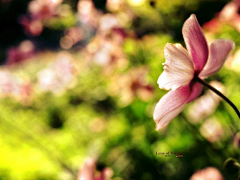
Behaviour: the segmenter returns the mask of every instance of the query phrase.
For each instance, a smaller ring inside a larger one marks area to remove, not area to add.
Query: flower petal
[[[95,163],[93,159],[89,158],[90,159],[87,159],[83,166],[83,167],[80,172],[78,178],[78,180],[94,180],[95,167]]]
[[[210,46],[210,56],[208,61],[201,73],[198,75],[203,78],[213,74],[219,71],[223,65],[229,52],[233,49],[234,49],[235,45],[233,41],[232,40],[218,39],[219,40],[215,40]]]
[[[194,173],[190,178],[190,180],[224,180],[224,179],[222,175],[219,170],[214,167],[207,167],[207,168],[200,170]]]
[[[195,82],[192,86],[191,93],[190,98],[189,96],[188,103],[189,103],[194,100],[201,94],[203,86],[201,86],[203,85],[197,82]]]
[[[194,71],[192,62],[190,57],[186,50],[179,44],[172,44],[168,43],[165,47],[164,49],[165,59],[166,59],[165,63],[163,63],[164,67],[164,71],[161,75],[158,80],[159,88],[168,90],[170,89],[174,90],[189,83],[192,79],[194,75]]]
[[[156,130],[163,128],[168,125],[171,120],[175,117],[182,111],[188,100],[190,95],[190,89],[188,85],[187,86],[181,87],[175,90],[172,90],[162,97],[155,107],[154,113],[153,115],[155,123],[156,121],[157,127],[156,125]]]
[[[203,68],[208,58],[208,46],[205,37],[197,20],[195,15],[192,14],[184,23],[182,31],[185,43],[188,51],[192,57],[195,69],[196,72],[200,72]]]

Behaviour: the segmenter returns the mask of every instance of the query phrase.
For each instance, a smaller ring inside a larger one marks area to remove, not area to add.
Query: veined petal
[[[189,96],[188,103],[189,103],[194,100],[200,95],[202,91],[203,85],[197,82],[195,82],[192,86],[191,93],[190,98]]]
[[[165,47],[164,49],[165,59],[166,59],[165,63],[163,63],[164,67],[164,71],[160,76],[158,80],[159,88],[168,90],[170,89],[174,90],[189,83],[192,79],[194,75],[194,70],[191,58],[185,49],[179,44],[172,44],[168,43]]]
[[[223,65],[229,52],[233,49],[234,49],[235,45],[233,41],[232,40],[218,39],[219,40],[215,40],[210,46],[210,56],[208,61],[201,73],[198,75],[203,78],[213,74],[219,71]]]
[[[189,86],[187,85],[188,86],[181,87],[175,90],[172,90],[162,97],[158,103],[157,104],[155,108],[153,116],[156,123],[157,124],[156,129],[158,130],[168,125],[171,120],[175,117],[182,111],[188,100],[191,92]]]
[[[183,34],[184,40],[186,44],[187,49],[191,56],[193,61],[195,70],[196,72],[200,72],[202,70],[206,63],[208,58],[208,46],[205,37],[197,20],[195,15],[192,14],[185,22],[183,26],[182,32]]]

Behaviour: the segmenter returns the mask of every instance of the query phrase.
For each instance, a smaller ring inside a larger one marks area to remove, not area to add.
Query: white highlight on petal
[[[158,80],[159,88],[168,90],[170,89],[174,90],[189,83],[192,79],[194,75],[194,69],[193,64],[191,58],[185,49],[179,44],[172,44],[168,43],[165,47],[164,49],[165,59],[166,59],[165,63],[163,63],[164,67],[164,71],[161,75]]]

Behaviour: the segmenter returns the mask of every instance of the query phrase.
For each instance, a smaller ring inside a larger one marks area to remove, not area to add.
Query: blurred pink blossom
[[[192,123],[196,123],[202,120],[206,117],[214,113],[217,107],[222,99],[217,95],[211,91],[209,89],[205,94],[200,97],[196,99],[190,107],[188,113],[188,120]],[[215,81],[211,81],[209,84],[222,93],[225,94],[225,88],[223,84],[219,82]]]
[[[24,30],[25,33],[28,34],[32,35],[33,36],[37,36],[41,34],[43,30],[43,25],[41,21],[39,20],[31,20],[33,19],[26,17],[28,16],[21,16],[19,19],[19,23],[23,26]]]
[[[85,59],[89,59],[88,60],[91,64],[92,62],[98,65],[103,67],[103,74],[108,75],[112,75],[113,72],[117,69],[123,69],[127,66],[128,62],[123,51],[122,47],[114,41],[110,39],[106,39],[101,36],[95,36],[92,40],[87,46],[85,52],[84,50],[85,57],[86,55]]]
[[[222,24],[219,19],[220,18],[213,18],[213,19],[203,24],[202,27],[203,29],[209,32],[216,33],[218,33],[222,28]]]
[[[23,61],[33,57],[35,53],[34,52],[34,48],[35,50],[34,44],[30,41],[29,40],[25,40],[17,47],[10,47],[7,51],[7,59],[6,61],[7,65],[12,65]]]
[[[79,0],[78,5],[78,12],[80,16],[80,22],[91,27],[96,28],[98,24],[99,16],[100,18],[102,13],[96,9],[94,4],[92,0]]]
[[[239,149],[240,147],[240,132],[236,133],[233,140],[233,144],[235,148]]]
[[[115,27],[119,27],[119,21],[115,15],[111,14],[107,14],[103,15],[100,19],[99,26],[99,30],[103,32],[109,31],[110,30]]]
[[[28,9],[31,14],[31,16],[33,19],[46,20],[55,15],[58,13],[58,9],[62,2],[62,0],[34,0],[29,3]]]
[[[78,179],[76,180],[110,180],[111,176],[112,178],[113,173],[112,169],[108,168],[104,168],[97,177],[96,174],[96,164],[94,159],[90,158],[86,160],[82,168],[79,172]]]
[[[19,77],[17,77],[11,72],[7,70],[0,70],[0,80],[1,78],[0,85],[0,97],[6,98],[4,97],[10,97],[15,99],[24,105],[28,105],[31,102],[32,98],[32,87],[31,83]]]
[[[125,1],[119,0],[107,0],[106,4],[106,8],[110,11],[118,11],[123,3]]]
[[[144,67],[140,68],[137,68],[133,69],[128,73],[124,75],[121,75],[113,77],[111,81],[112,82],[109,87],[109,91],[110,95],[115,96],[119,96],[118,101],[119,106],[123,107],[128,105],[137,97],[143,101],[149,101],[153,96],[154,90],[153,88],[147,80],[147,75],[146,77],[148,70]]]
[[[66,30],[65,29],[64,35],[60,40],[60,46],[64,49],[69,49],[71,48],[77,43],[84,39],[84,31],[79,27],[72,27],[70,28]]]
[[[224,180],[224,179],[222,175],[219,170],[214,167],[207,167],[207,168],[200,170],[196,172],[191,176],[190,180]]]
[[[211,118],[204,121],[204,122],[200,128],[200,132],[204,138],[205,137],[209,142],[216,142],[222,139],[224,135],[224,130],[222,126],[217,119]]]
[[[240,5],[240,1],[238,0],[232,0],[232,1],[226,4],[219,14],[219,16],[220,20],[225,21],[230,21],[235,19],[239,17],[238,10],[239,12]]]
[[[70,54],[62,52],[58,54],[55,61],[49,64],[49,66],[41,70],[38,74],[38,84],[39,88],[43,91],[50,91],[54,93],[58,94],[62,93],[65,89],[71,86],[75,81],[75,65],[72,58]]]
[[[15,78],[12,73],[6,70],[1,70],[0,73],[0,80],[1,78],[0,85],[0,92],[1,96],[7,97],[11,96],[15,94],[17,94],[18,90],[18,84]]]
[[[203,29],[204,29],[213,33],[216,33],[220,31],[222,27],[223,24],[227,24],[233,27],[238,31],[240,31],[240,13],[239,15],[240,1],[238,0],[233,0],[225,5],[222,10],[218,13],[216,15],[213,19],[203,25]]]
[[[162,89],[171,90],[165,95],[161,99],[157,104],[154,111],[154,120],[157,124],[156,129],[158,130],[168,125],[171,120],[175,117],[182,111],[186,104],[192,101],[197,98],[200,94],[202,90],[202,85],[193,78],[204,78],[210,75],[214,74],[220,70],[228,54],[235,46],[233,41],[229,40],[219,39],[214,41],[210,46],[210,55],[209,52],[209,48],[206,41],[205,37],[197,20],[195,15],[191,15],[184,23],[182,31],[185,43],[188,51],[187,51],[179,44],[171,44],[169,43],[165,46],[164,51],[166,62],[162,65],[164,65],[164,70],[158,80],[159,87]]]
[[[31,83],[29,82],[25,82],[19,85],[19,96],[17,98],[21,103],[21,104],[25,105],[29,105],[30,104],[32,100],[33,88]]]
[[[28,6],[28,10],[30,14],[30,16],[28,17],[24,15],[20,16],[19,21],[19,22],[23,27],[26,34],[29,34],[33,36],[37,36],[41,34],[43,30],[43,24],[45,20],[49,20],[51,17],[56,16],[60,13],[60,6],[62,2],[62,0],[31,0]]]
[[[107,40],[111,40],[115,42],[117,44],[121,45],[126,37],[127,37],[127,33],[126,32],[120,23],[120,22],[119,18],[115,15],[111,14],[106,14],[102,16],[99,21],[99,27],[97,33],[105,39]]]

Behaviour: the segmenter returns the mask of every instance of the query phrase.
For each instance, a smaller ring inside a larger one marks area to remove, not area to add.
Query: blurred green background
[[[230,157],[240,161],[240,150],[239,120],[235,113],[228,104],[215,97],[204,88],[201,98],[187,105],[183,112],[170,123],[166,129],[155,131],[155,123],[152,116],[155,105],[166,92],[158,88],[157,80],[163,69],[162,64],[165,60],[163,50],[167,42],[184,44],[182,36],[182,27],[184,22],[192,13],[196,14],[198,20],[204,31],[208,42],[218,38],[231,38],[237,46],[231,53],[221,71],[206,80],[218,88],[240,108],[240,40],[239,1],[232,1],[235,6],[230,10],[226,8],[230,1],[224,0],[111,0],[102,1],[98,0],[0,0],[0,56],[1,60],[0,75],[0,180],[70,180],[77,179],[77,175],[87,157],[97,158],[97,168],[99,172],[104,167],[109,167],[114,171],[112,180],[146,180],[165,179],[170,180],[189,179],[195,171],[211,166],[215,167],[221,172],[225,179],[233,180],[238,178],[239,173],[230,173],[224,171],[223,164],[226,159]],[[178,158],[174,156],[166,157],[160,153],[178,153],[184,156]]]

